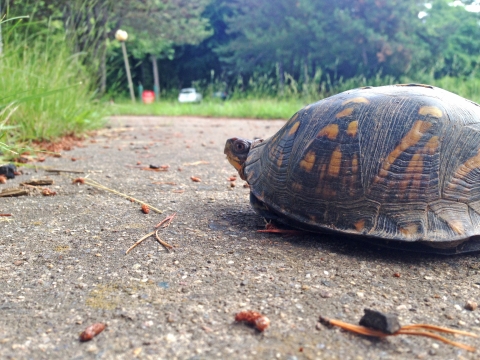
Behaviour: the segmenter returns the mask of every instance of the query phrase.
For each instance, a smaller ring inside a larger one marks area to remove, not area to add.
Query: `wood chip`
[[[40,186],[52,185],[54,182],[54,180],[52,179],[31,179],[31,180],[24,182],[21,183],[21,185]]]
[[[0,194],[0,197],[15,197],[27,195],[29,194],[28,190],[20,188],[15,188],[11,189],[7,189],[3,190]]]

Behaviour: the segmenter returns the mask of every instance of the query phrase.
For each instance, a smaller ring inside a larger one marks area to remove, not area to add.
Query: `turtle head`
[[[232,164],[239,173],[240,177],[244,180],[243,166],[246,160],[252,144],[252,141],[250,140],[239,138],[231,138],[227,140],[225,147],[224,152],[227,156],[228,161]]]

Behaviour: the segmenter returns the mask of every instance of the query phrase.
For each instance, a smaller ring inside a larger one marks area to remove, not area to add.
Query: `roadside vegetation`
[[[143,104],[140,100],[133,104],[130,99],[123,97],[110,104],[106,110],[110,115],[148,115],[171,116],[194,116],[267,119],[289,119],[293,114],[304,106],[340,92],[363,86],[376,86],[389,85],[397,83],[420,83],[432,85],[445,89],[476,102],[480,104],[480,79],[472,77],[463,79],[448,76],[438,79],[431,76],[424,76],[414,79],[403,77],[397,81],[391,77],[379,77],[372,79],[356,78],[340,81],[333,86],[328,86],[328,91],[326,84],[310,84],[299,92],[297,84],[286,85],[283,92],[276,94],[276,90],[257,85],[253,79],[250,83],[252,90],[242,91],[238,89],[224,101],[214,98],[211,86],[204,87],[196,85],[198,89],[204,94],[204,100],[200,103],[188,104],[181,104],[176,100],[177,92],[163,93],[160,101],[150,104]],[[310,90],[317,87],[324,90],[314,91]]]
[[[108,114],[153,115],[189,115],[238,118],[287,119],[305,105],[351,88],[401,83],[425,83],[443,88],[480,103],[480,6],[469,0],[433,0],[425,3],[414,0],[366,1],[337,0],[279,0],[269,1],[247,0],[164,0],[0,0],[0,148],[0,152],[20,151],[31,142],[56,139],[67,134],[79,134],[102,126]],[[129,33],[126,43],[137,101],[134,105],[129,98],[122,48],[114,33],[121,28]],[[179,104],[176,99],[180,88],[194,87],[204,95],[200,104]],[[139,100],[141,89],[157,91],[161,100],[146,106]],[[212,96],[218,92],[229,94],[225,102]],[[19,16],[28,16],[28,19],[14,19]]]
[[[3,52],[0,58],[0,126],[0,151],[7,155],[12,152],[18,152],[33,141],[51,140],[67,134],[80,134],[88,130],[99,128],[103,123],[102,118],[105,114],[94,100],[94,91],[93,80],[83,62],[80,54],[73,54],[65,35],[57,31],[52,27],[41,27],[36,24],[30,24],[28,20],[21,23],[5,23],[3,29]]]

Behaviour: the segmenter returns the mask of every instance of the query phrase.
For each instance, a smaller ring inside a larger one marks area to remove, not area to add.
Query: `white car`
[[[197,92],[195,88],[186,88],[181,90],[178,97],[178,101],[181,103],[185,103],[200,102],[202,101],[202,96],[201,94]]]

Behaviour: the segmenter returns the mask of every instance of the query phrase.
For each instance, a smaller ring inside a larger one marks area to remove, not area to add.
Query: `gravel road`
[[[398,336],[380,340],[356,335],[318,324],[319,315],[357,324],[365,307],[397,314],[402,324],[427,323],[480,333],[480,310],[466,310],[465,305],[469,300],[478,301],[480,290],[480,262],[476,254],[449,257],[390,250],[340,237],[308,234],[287,237],[257,232],[265,223],[249,206],[248,191],[241,180],[228,181],[236,173],[223,154],[225,140],[231,136],[264,137],[272,135],[282,126],[283,121],[268,121],[182,117],[113,117],[110,126],[71,151],[64,151],[61,158],[49,157],[40,166],[85,171],[84,175],[47,173],[43,170],[23,168],[23,174],[0,186],[0,191],[30,179],[53,178],[56,196],[33,195],[14,198],[0,198],[0,213],[14,215],[0,218],[0,359],[217,359],[476,359],[479,355],[428,338],[407,336]],[[72,178],[82,176],[146,202],[164,212],[143,214],[139,205],[117,195],[87,184],[72,184]],[[245,324],[234,322],[235,313],[250,309],[260,312],[270,319],[272,325],[262,333]],[[144,235],[150,233],[159,221],[176,212],[176,216],[170,227],[160,230],[159,236],[175,248],[169,252],[151,237],[125,256],[125,251]],[[87,326],[99,322],[107,323],[107,328],[90,342],[79,342],[79,335]],[[451,339],[480,348],[480,339],[446,335]],[[148,165],[170,165],[166,171],[146,171]]]

